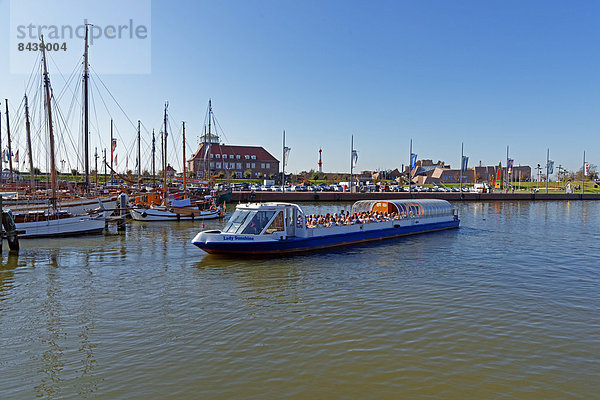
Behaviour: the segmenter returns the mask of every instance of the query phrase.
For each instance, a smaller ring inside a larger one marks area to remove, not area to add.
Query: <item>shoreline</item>
[[[232,193],[231,202],[269,202],[273,201],[292,202],[351,202],[360,200],[379,199],[383,200],[398,199],[441,199],[451,201],[498,201],[502,200],[523,201],[592,200],[600,200],[600,193],[574,193],[570,194],[564,193],[474,193],[444,192],[418,192],[414,193],[402,192],[376,192],[360,193],[338,192],[261,192],[240,191]]]

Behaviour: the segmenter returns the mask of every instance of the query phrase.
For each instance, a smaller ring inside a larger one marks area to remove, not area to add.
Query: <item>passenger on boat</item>
[[[405,218],[405,214],[401,215],[395,212],[390,213],[384,212],[363,212],[351,214],[347,211],[342,210],[338,213],[322,215],[312,214],[305,217],[306,218],[305,223],[308,228],[327,227],[348,225],[357,224],[380,222],[392,220],[397,220],[401,218]],[[301,226],[301,220],[297,223]]]

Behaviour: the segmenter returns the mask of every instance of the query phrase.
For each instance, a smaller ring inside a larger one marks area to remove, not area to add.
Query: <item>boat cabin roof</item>
[[[452,206],[448,201],[439,199],[409,199],[403,200],[398,199],[394,200],[361,200],[353,204],[352,209],[352,213],[369,212],[395,213],[414,216],[431,217],[435,216],[452,215]]]
[[[278,210],[290,207],[296,209],[303,214],[303,210],[297,204],[282,202],[266,202],[264,203],[249,203],[241,204],[237,205],[236,209],[261,210]]]

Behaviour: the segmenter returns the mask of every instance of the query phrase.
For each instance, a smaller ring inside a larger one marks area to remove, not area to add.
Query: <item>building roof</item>
[[[244,155],[255,156],[257,160],[275,162],[280,162],[266,150],[260,146],[244,146],[232,145],[216,144],[212,143],[209,148],[209,153],[215,154],[240,155],[243,159]],[[188,161],[203,157],[203,153],[204,143],[201,143],[198,149]]]

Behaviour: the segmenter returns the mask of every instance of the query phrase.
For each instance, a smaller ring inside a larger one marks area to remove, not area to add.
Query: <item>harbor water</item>
[[[189,399],[325,399],[422,399],[441,398],[598,399],[600,389],[600,201],[512,202],[454,203],[460,209],[461,229],[420,235],[292,257],[261,259],[233,259],[207,255],[189,243],[203,222],[155,223],[130,223],[124,233],[49,240],[22,240],[19,255],[9,255],[5,245],[0,267],[0,398],[5,399],[132,399],[166,398]],[[348,203],[302,205],[308,213],[325,213],[350,208]],[[223,221],[205,221],[205,229],[222,227]]]

